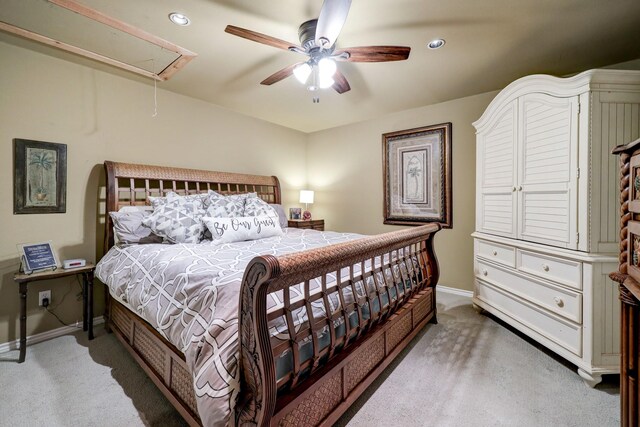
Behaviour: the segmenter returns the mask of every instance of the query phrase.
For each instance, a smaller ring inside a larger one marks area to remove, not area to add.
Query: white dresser
[[[473,235],[475,275],[474,304],[499,318],[575,364],[581,377],[592,387],[600,382],[602,374],[619,372],[619,304],[617,287],[608,278],[608,273],[617,269],[618,239],[618,173],[617,158],[609,154],[614,147],[640,137],[640,71],[591,70],[569,78],[535,75],[519,79],[501,91],[474,125],[477,131],[476,172],[476,231]]]

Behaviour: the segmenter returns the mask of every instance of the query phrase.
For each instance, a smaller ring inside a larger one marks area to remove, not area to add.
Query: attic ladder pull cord
[[[152,118],[153,118],[157,117],[158,113],[157,108],[157,78],[154,78],[154,112],[152,116]],[[152,68],[154,75],[155,73],[155,59],[152,59]]]

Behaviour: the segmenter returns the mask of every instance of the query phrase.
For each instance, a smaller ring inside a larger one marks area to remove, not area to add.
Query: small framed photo
[[[51,242],[38,242],[40,243],[23,244],[19,246],[22,263],[22,269],[25,273],[29,274],[36,271],[51,269],[55,270],[59,266],[51,244]]]
[[[293,220],[300,220],[302,217],[302,209],[300,208],[290,208],[290,219]]]

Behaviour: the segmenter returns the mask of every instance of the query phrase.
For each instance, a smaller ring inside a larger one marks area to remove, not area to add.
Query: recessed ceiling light
[[[191,21],[190,20],[186,15],[180,13],[174,12],[169,14],[169,19],[174,23],[181,26],[185,26],[189,25]]]
[[[440,48],[445,45],[445,40],[443,39],[434,39],[428,43],[428,48],[431,49],[436,49]]]

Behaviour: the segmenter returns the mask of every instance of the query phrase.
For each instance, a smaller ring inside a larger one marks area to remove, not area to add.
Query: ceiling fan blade
[[[345,76],[338,70],[337,69],[333,77],[335,82],[334,83],[332,87],[337,93],[341,94],[350,90],[351,89],[349,84]]]
[[[317,22],[316,28],[315,41],[317,46],[323,46],[327,48],[333,46],[341,31],[346,21],[352,0],[324,0]],[[323,44],[323,39],[326,40]]]
[[[225,32],[240,37],[253,41],[267,45],[285,50],[289,50],[290,47],[301,49],[298,45],[270,36],[246,29],[230,25],[226,25]]]
[[[292,75],[294,68],[303,63],[296,63],[278,71],[265,79],[260,83],[263,85],[271,85],[280,81]]]
[[[396,46],[368,46],[364,47],[345,48],[335,52],[332,56],[336,57],[337,60],[343,60],[351,62],[382,62],[406,60],[409,56],[411,49],[410,47]],[[344,52],[347,52],[350,56],[346,59],[342,59],[337,57]]]

